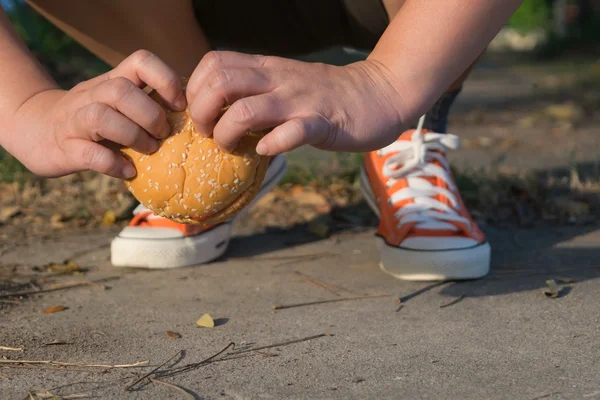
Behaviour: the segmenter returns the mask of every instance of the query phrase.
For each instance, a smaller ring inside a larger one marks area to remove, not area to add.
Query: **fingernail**
[[[130,164],[127,164],[123,167],[122,174],[124,178],[124,179],[128,179],[133,178],[136,174],[137,173],[135,168],[134,166]]]
[[[256,147],[256,152],[260,155],[266,156],[270,154],[268,154],[268,149],[267,145],[263,142],[262,141],[258,143]]]
[[[181,92],[174,102],[174,105],[178,108],[177,112],[178,111],[184,110],[187,104],[187,102],[185,94],[182,92]]]

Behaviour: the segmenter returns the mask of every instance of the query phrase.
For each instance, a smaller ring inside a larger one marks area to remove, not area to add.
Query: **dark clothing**
[[[198,0],[193,0],[196,17],[212,45],[216,48],[224,48],[244,52],[286,56],[305,54],[333,46],[345,46],[363,50],[372,50],[389,23],[389,18],[381,0]]]

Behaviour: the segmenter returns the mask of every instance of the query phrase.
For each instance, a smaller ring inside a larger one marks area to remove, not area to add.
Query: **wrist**
[[[42,138],[35,136],[51,129],[51,122],[47,121],[46,117],[53,107],[67,92],[58,88],[46,88],[37,92],[30,96],[25,100],[9,115],[5,125],[5,129],[1,129],[0,136],[0,145],[5,149],[24,165],[31,170],[30,162],[33,157],[37,157],[34,150]]]
[[[424,106],[422,97],[414,95],[419,92],[410,86],[411,81],[408,74],[399,74],[384,62],[370,56],[363,62],[368,71],[368,75],[375,83],[376,93],[384,99],[385,103],[391,109],[387,113],[394,115],[393,120],[388,121],[400,131],[405,129],[416,119],[420,117],[421,110]]]

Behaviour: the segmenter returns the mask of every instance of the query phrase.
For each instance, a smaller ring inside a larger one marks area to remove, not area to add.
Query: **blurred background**
[[[600,167],[600,147],[596,138],[600,124],[600,62],[600,0],[526,0],[495,39],[466,84],[451,115],[449,130],[462,138],[462,149],[451,156],[458,182],[467,203],[481,223],[508,224],[523,226],[541,223],[595,223],[598,219],[598,202]],[[135,202],[119,181],[86,172],[51,180],[34,177],[17,161],[0,148],[0,226],[13,227],[24,235],[72,227],[93,229],[125,223]],[[345,212],[346,222],[352,224],[371,224],[373,217],[362,203],[356,180],[361,154],[326,153],[307,148],[289,153],[290,172],[281,186],[249,214],[246,225],[278,226],[283,228],[308,221],[336,210],[356,206],[351,213]],[[65,89],[108,70],[107,66],[19,0],[0,0],[17,30],[26,44],[61,86]],[[332,49],[327,51],[306,55],[302,59],[342,64],[362,58],[365,54],[349,49]]]

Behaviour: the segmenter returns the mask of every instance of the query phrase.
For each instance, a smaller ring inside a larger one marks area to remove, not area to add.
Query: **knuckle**
[[[129,95],[135,90],[136,86],[129,79],[121,77],[117,77],[108,81],[108,85],[109,95],[112,100],[116,102],[121,101]]]
[[[222,64],[222,59],[218,51],[211,51],[207,53],[206,53],[204,57],[202,58],[201,63],[204,68],[211,69],[218,69]]]
[[[229,72],[225,69],[217,69],[209,76],[207,84],[210,89],[220,89],[226,87],[231,80],[231,76]]]
[[[99,103],[94,103],[89,105],[86,109],[84,116],[85,125],[86,125],[94,131],[99,131],[103,123],[108,112],[109,107],[103,104]]]
[[[90,170],[97,168],[100,163],[100,156],[95,146],[89,145],[83,147],[80,157],[81,157],[82,163],[83,168]]]
[[[244,99],[238,101],[234,103],[230,110],[232,117],[233,121],[237,123],[242,124],[250,123],[256,119],[256,115],[255,108],[248,99]]]
[[[292,135],[299,139],[301,141],[303,141],[307,139],[308,135],[308,131],[307,126],[304,120],[300,119],[294,119],[290,121],[289,120],[290,126],[290,135]]]
[[[159,107],[152,107],[148,112],[148,119],[149,127],[154,130],[157,130],[158,128],[162,128],[166,120],[166,112]]]
[[[140,49],[131,54],[131,58],[134,63],[138,65],[144,64],[145,63],[149,60],[155,57],[154,53],[151,52],[145,49]]]
[[[174,74],[168,74],[160,84],[159,83],[161,89],[168,90],[174,90],[178,88],[181,84],[180,79]]]

